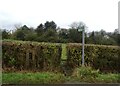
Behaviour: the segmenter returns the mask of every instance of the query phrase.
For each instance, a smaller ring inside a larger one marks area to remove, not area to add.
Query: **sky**
[[[108,32],[113,32],[117,27],[118,29],[118,3],[120,0],[0,0],[0,28],[4,29],[13,30],[14,25],[18,24],[23,25],[27,25],[27,26],[36,28],[40,23],[44,23],[43,24],[47,21],[54,21],[57,25],[58,26],[62,28],[69,28],[70,24],[74,22],[79,22],[81,21],[85,23],[88,28],[87,27],[87,31],[99,31],[102,29]]]

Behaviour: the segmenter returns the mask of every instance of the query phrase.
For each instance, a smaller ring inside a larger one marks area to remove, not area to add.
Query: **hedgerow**
[[[23,70],[48,71],[48,70],[50,71],[61,70],[61,57],[62,49],[61,44],[53,43],[44,43],[25,41],[19,41],[3,40],[2,45],[2,66],[4,70],[6,70],[10,69],[10,71],[14,69],[19,70]],[[99,45],[85,44],[85,66],[90,66],[93,68],[98,69],[101,71],[111,71],[120,72],[120,47],[118,46],[113,46]],[[68,43],[66,47],[67,49],[67,60],[65,63],[65,67],[63,68],[69,69],[73,69],[79,66],[81,66],[82,50],[82,45],[77,43]]]
[[[94,45],[86,44],[85,47],[85,58],[84,56],[85,60],[85,64],[86,66],[90,66],[96,69],[100,69],[102,71],[116,71],[116,72],[120,71],[120,47],[118,46],[114,46],[98,45]],[[82,45],[80,44],[71,43],[67,44],[67,63],[69,66],[74,68],[75,67],[81,66],[82,50]]]
[[[10,71],[12,67],[13,69],[22,70],[41,70],[39,71],[46,70],[50,70],[50,71],[54,70],[58,68],[59,69],[60,64],[61,52],[62,48],[61,50],[61,45],[59,44],[49,43],[51,44],[47,43],[30,42],[28,41],[13,41],[3,40],[2,45],[2,49],[3,53],[2,51],[3,62],[2,60],[3,65],[3,69],[5,69],[10,68]]]

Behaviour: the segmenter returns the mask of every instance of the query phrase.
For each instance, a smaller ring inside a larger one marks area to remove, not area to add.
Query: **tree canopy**
[[[57,24],[53,21],[47,21],[43,24],[41,23],[35,28],[28,27],[27,25],[23,25],[23,26],[18,25],[17,24],[16,29],[15,31],[11,33],[10,31],[4,29],[3,31],[2,29],[2,39],[11,39],[27,41],[31,41],[46,42],[64,43],[81,43],[82,41],[82,32],[79,32],[78,29],[83,27],[84,26],[86,30],[87,25],[86,27],[85,23],[81,22],[74,22],[71,24],[69,29],[68,29],[57,27]],[[113,45],[120,45],[120,34],[118,34],[118,29],[114,29],[116,30],[113,32],[106,32],[106,31],[102,29],[99,31],[85,32],[85,43],[88,44],[96,44]]]

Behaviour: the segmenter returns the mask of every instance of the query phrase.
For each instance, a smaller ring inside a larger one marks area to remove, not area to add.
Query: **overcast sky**
[[[29,26],[34,27],[36,28],[40,23],[44,23],[43,24],[47,21],[49,21],[53,20],[59,26],[63,28],[68,28],[68,27],[72,22],[77,21],[83,21],[87,26],[88,31],[98,31],[101,29],[103,29],[107,31],[108,32],[113,32],[114,30],[114,29],[118,28],[118,1],[120,0],[0,0],[0,28],[14,29],[10,27],[14,26],[16,24],[25,24]]]

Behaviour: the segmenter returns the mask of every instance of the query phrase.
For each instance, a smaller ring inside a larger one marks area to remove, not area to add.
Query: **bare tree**
[[[87,27],[85,23],[80,21],[81,22],[74,22],[69,26],[73,29],[75,29],[82,28],[84,26],[86,30]]]

